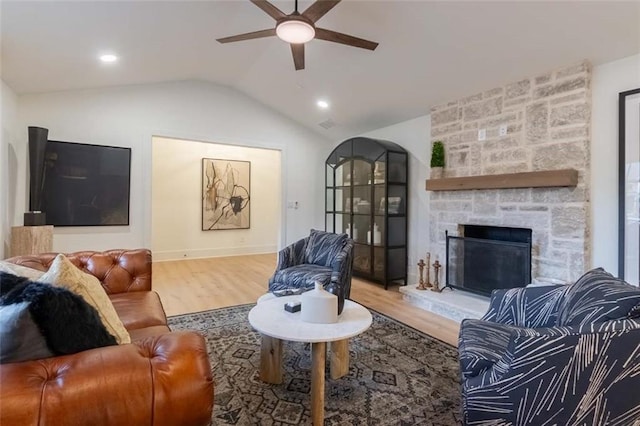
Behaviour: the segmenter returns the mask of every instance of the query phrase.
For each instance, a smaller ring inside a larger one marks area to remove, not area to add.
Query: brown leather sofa
[[[0,365],[0,426],[58,425],[131,425],[159,426],[164,425],[206,425],[210,423],[213,404],[213,382],[205,342],[202,336],[194,332],[171,332],[167,326],[165,313],[157,293],[151,291],[151,251],[141,250],[112,250],[104,252],[79,252],[66,255],[76,266],[98,278],[111,299],[118,314],[131,335],[132,343],[89,350],[74,354],[26,362]],[[6,261],[44,271],[48,269],[56,254],[12,257]]]

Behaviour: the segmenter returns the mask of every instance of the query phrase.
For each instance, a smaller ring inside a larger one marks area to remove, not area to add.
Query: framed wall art
[[[640,88],[619,93],[619,255],[619,267],[618,275],[631,284],[638,285],[640,281]]]
[[[202,231],[215,230],[244,229],[250,229],[250,180],[251,162],[243,161],[203,158],[202,163]]]

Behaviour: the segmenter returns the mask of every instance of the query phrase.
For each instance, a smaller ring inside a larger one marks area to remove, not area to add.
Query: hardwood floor
[[[158,262],[153,263],[153,289],[159,293],[168,316],[256,302],[257,298],[267,291],[267,283],[275,268],[276,262],[276,254],[264,254],[242,256]],[[453,321],[420,309],[402,300],[402,295],[395,286],[386,291],[381,285],[356,278],[352,280],[351,299],[452,345],[456,345],[460,325]]]

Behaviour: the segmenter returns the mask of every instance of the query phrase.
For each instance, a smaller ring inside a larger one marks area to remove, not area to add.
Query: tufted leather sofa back
[[[73,264],[82,270],[98,278],[108,294],[138,291],[151,291],[152,265],[151,251],[147,249],[115,249],[106,251],[84,251],[65,254]],[[45,253],[43,254],[19,256],[7,259],[8,262],[43,271],[47,271],[58,253]]]

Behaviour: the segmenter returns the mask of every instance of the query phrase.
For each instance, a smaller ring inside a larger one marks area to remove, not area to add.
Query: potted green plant
[[[430,162],[431,170],[430,177],[433,179],[437,179],[442,178],[443,174],[443,169],[445,165],[445,160],[444,147],[442,141],[434,141],[432,145],[431,161]]]

